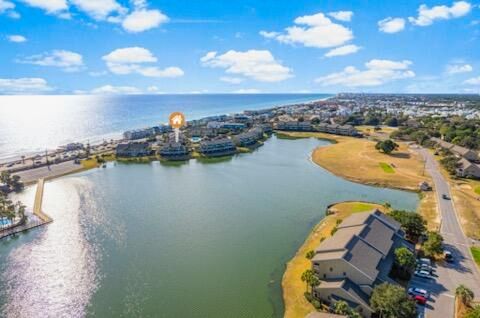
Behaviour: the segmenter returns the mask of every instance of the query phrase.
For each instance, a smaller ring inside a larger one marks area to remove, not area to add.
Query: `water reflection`
[[[30,242],[20,245],[9,254],[3,274],[4,290],[6,301],[2,309],[2,316],[7,317],[83,317],[92,294],[96,290],[95,279],[96,275],[95,256],[95,251],[92,245],[87,241],[81,228],[80,214],[82,210],[81,202],[93,202],[87,198],[91,193],[91,185],[86,179],[71,179],[67,181],[61,181],[46,184],[44,209],[56,220],[46,228],[35,230],[36,238]],[[31,196],[32,189],[25,196]],[[84,196],[84,200],[80,199],[80,194]]]

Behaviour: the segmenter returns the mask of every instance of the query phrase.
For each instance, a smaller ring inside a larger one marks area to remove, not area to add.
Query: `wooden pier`
[[[23,224],[6,229],[0,231],[0,239],[19,233],[41,226],[49,223],[53,221],[53,219],[43,212],[42,208],[44,187],[45,180],[43,178],[38,180],[33,209],[33,214],[38,217],[38,220],[28,220]]]

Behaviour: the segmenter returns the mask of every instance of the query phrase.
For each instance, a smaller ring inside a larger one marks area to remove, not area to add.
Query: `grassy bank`
[[[477,265],[480,266],[480,247],[476,246],[477,247],[470,247],[471,252],[473,256],[473,258]]]
[[[353,213],[366,212],[377,208],[384,211],[384,207],[379,204],[364,202],[344,202],[333,205],[328,209],[334,213],[327,216],[318,224],[314,228],[304,243],[297,252],[293,259],[288,263],[282,280],[283,296],[285,304],[285,318],[303,318],[309,313],[316,310],[304,297],[305,285],[301,280],[301,276],[303,272],[311,267],[310,260],[305,257],[307,252],[313,250],[319,245],[321,240],[330,236],[332,230],[336,225],[337,220],[344,219]]]

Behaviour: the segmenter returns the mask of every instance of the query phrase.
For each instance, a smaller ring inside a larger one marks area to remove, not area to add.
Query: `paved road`
[[[432,295],[431,299],[425,308],[425,317],[454,317],[454,297],[455,289],[459,284],[463,284],[471,289],[475,294],[476,298],[480,298],[480,274],[471,256],[469,248],[469,240],[464,234],[457,218],[453,200],[446,200],[442,198],[443,193],[451,197],[449,185],[441,173],[437,162],[432,154],[427,150],[421,148],[416,150],[424,157],[426,171],[431,175],[433,180],[441,214],[441,233],[444,238],[444,243],[445,249],[451,251],[455,259],[454,263],[439,262],[436,266],[433,280],[427,280],[419,278],[414,278],[411,283],[413,285],[423,287],[430,291]]]
[[[22,181],[27,184],[35,182],[39,179],[43,178],[48,179],[55,177],[61,176],[66,174],[81,170],[82,166],[78,164],[75,164],[73,160],[72,161],[68,161],[57,164],[53,164],[49,166],[40,167],[19,172],[13,174],[20,176]]]

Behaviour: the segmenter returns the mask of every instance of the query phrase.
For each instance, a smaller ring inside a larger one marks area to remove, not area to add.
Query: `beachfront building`
[[[278,130],[291,131],[313,131],[313,127],[311,123],[309,122],[292,121],[288,121],[286,122],[281,122],[277,123],[277,128]]]
[[[156,133],[155,128],[147,128],[145,129],[140,129],[128,131],[124,132],[123,135],[124,139],[131,140],[143,139],[146,138],[151,137],[156,135]]]
[[[263,132],[264,134],[263,128],[259,127],[255,127],[255,128],[249,130],[248,132],[242,133],[233,137],[233,142],[234,140],[235,145],[242,147],[249,147],[254,145],[258,142],[257,141],[263,138]]]
[[[201,153],[205,156],[212,157],[226,156],[231,155],[236,153],[236,149],[235,145],[231,139],[227,138],[218,139],[201,141],[199,149]]]
[[[151,150],[148,142],[132,142],[130,143],[121,143],[117,145],[116,150],[116,156],[119,157],[139,157],[148,156],[151,154]]]
[[[186,160],[190,158],[190,152],[187,146],[179,142],[170,142],[163,145],[158,152],[159,155],[163,158],[170,160]]]
[[[266,134],[270,134],[273,133],[273,128],[271,124],[265,123],[267,124],[260,124],[262,125],[258,126],[262,128],[264,133]]]
[[[322,242],[315,251],[315,255],[312,259],[312,268],[321,281],[320,285],[314,289],[313,296],[325,303],[332,305],[337,301],[344,300],[354,309],[366,317],[370,317],[373,312],[369,304],[369,299],[374,287],[379,284],[385,282],[396,284],[389,276],[395,258],[394,251],[400,247],[405,247],[413,252],[415,247],[404,239],[405,235],[401,228],[401,224],[377,210],[370,212],[353,214],[338,225],[338,229],[333,236]]]

